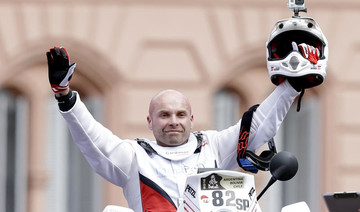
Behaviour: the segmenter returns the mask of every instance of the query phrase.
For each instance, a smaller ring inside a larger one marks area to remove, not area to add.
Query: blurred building
[[[265,43],[270,32],[277,20],[292,17],[285,0],[182,0],[106,0],[102,1],[80,0],[46,1],[41,0],[0,0],[0,170],[0,211],[13,212],[65,212],[89,212],[101,211],[108,204],[127,206],[121,189],[103,180],[92,171],[71,139],[65,124],[60,116],[47,79],[47,63],[45,53],[52,46],[65,46],[77,68],[71,84],[72,88],[79,91],[82,98],[96,118],[121,138],[152,137],[152,133],[147,128],[146,119],[150,98],[160,90],[169,88],[178,89],[191,99],[195,120],[195,130],[208,129],[222,129],[236,122],[247,108],[262,101],[275,87],[270,82],[266,68]],[[292,107],[276,139],[279,150],[291,151],[299,158],[299,170],[297,176],[289,182],[279,182],[266,193],[260,202],[264,211],[280,211],[280,206],[305,200],[313,211],[325,211],[322,194],[326,192],[343,191],[360,191],[360,158],[357,151],[360,147],[360,113],[357,109],[360,99],[360,74],[358,70],[360,58],[360,27],[360,2],[353,0],[342,1],[306,0],[308,13],[301,16],[311,16],[319,23],[329,42],[330,57],[326,81],[319,87],[306,91],[299,114]],[[269,178],[269,173],[259,173],[256,177],[259,193]]]

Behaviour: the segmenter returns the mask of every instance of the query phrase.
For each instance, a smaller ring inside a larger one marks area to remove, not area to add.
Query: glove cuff
[[[64,86],[62,86],[55,84],[51,84],[51,88],[54,93],[59,93],[66,90],[68,87],[68,85]]]
[[[70,89],[68,94],[63,96],[57,97],[56,95],[55,97],[58,102],[59,109],[62,111],[67,111],[71,109],[75,104],[76,100],[76,92]]]

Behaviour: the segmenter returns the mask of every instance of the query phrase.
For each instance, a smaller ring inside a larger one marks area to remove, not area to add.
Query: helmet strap
[[[253,114],[256,110],[259,105],[255,105],[251,107],[250,106],[249,110],[244,113],[241,122],[239,137],[238,144],[237,157],[237,161],[240,167],[245,170],[257,174],[258,170],[267,171],[269,170],[269,165],[272,158],[277,152],[273,138],[268,141],[269,150],[263,151],[259,156],[247,149],[249,136],[250,134],[250,130]]]
[[[301,92],[298,99],[297,104],[297,112],[299,112],[301,107],[301,101],[303,96],[305,92],[305,89],[303,88],[301,88]]]

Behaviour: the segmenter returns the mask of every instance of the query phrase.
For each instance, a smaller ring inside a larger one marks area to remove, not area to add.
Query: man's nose
[[[170,124],[173,125],[177,125],[179,123],[178,120],[177,116],[176,115],[172,115],[170,118]]]

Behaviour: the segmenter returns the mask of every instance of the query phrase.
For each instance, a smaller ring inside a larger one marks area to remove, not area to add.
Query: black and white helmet
[[[278,85],[288,77],[305,79],[306,81],[304,88],[308,88],[316,86],[322,83],[326,76],[326,72],[328,57],[328,43],[318,24],[312,18],[292,17],[292,18],[281,20],[276,23],[270,35],[266,44],[267,50],[267,67],[270,78],[273,84]],[[318,48],[317,53],[319,57],[317,63],[313,63],[304,57],[297,47],[299,44],[306,44]]]

